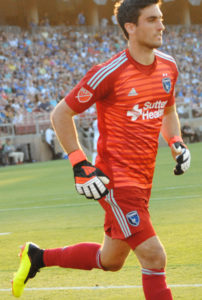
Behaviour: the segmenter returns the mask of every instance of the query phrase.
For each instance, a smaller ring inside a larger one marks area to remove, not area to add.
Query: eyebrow
[[[155,16],[157,15],[151,16],[153,15],[146,17],[147,20],[152,19],[163,19],[163,15]]]

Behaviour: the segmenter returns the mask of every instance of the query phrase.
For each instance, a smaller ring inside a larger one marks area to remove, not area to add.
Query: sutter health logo
[[[159,100],[155,102],[148,102],[150,101],[145,102],[143,108],[139,108],[139,106],[138,104],[134,106],[132,111],[128,111],[127,114],[128,117],[132,117],[131,118],[132,121],[136,121],[139,117],[142,117],[142,120],[155,119],[161,117],[164,113],[164,109],[167,103],[167,101],[163,101]]]

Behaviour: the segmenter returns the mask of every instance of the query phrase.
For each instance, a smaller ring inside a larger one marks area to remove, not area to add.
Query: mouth
[[[162,39],[162,35],[158,35],[156,36],[158,39]]]

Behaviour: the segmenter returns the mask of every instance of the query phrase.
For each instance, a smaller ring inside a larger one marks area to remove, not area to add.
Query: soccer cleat
[[[44,266],[42,262],[43,252],[43,250],[41,249],[36,245],[30,242],[28,242],[23,246],[22,246],[20,254],[19,253],[20,259],[20,265],[17,272],[14,276],[12,283],[12,292],[15,297],[19,297],[21,296],[23,292],[28,279],[35,277],[36,273],[40,271],[40,267]]]

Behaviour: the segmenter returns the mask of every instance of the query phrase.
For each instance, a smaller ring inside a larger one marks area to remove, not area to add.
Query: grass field
[[[19,250],[18,246],[30,240],[44,248],[61,247],[83,241],[102,242],[103,234],[103,212],[98,203],[79,197],[74,189],[72,171],[67,161],[62,160],[30,164],[0,168],[0,300],[13,299],[10,290],[11,286],[10,281],[19,264],[18,254]],[[150,205],[150,210],[154,226],[166,249],[168,257],[167,274],[168,285],[178,285],[172,288],[174,299],[193,300],[202,300],[202,154],[202,143],[190,145],[192,156],[192,167],[184,176],[174,177],[172,170],[174,165],[168,148],[160,148],[158,156]],[[74,300],[94,300],[101,299],[112,300],[127,299],[144,300],[143,293],[141,287],[141,274],[136,257],[131,252],[123,269],[117,273],[103,272],[95,269],[89,272],[59,268],[55,267],[43,269],[34,280],[30,280],[21,299]],[[76,287],[85,287],[82,289],[76,289]],[[58,289],[63,286],[67,289]],[[198,283],[201,286],[193,286]]]

